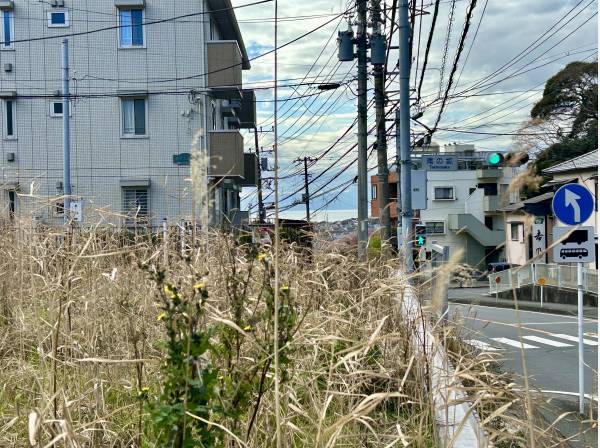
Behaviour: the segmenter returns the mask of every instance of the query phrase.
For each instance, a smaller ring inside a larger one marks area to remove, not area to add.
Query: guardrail
[[[490,294],[510,290],[524,286],[536,284],[541,284],[539,280],[543,279],[543,286],[577,290],[577,267],[568,265],[550,264],[537,263],[531,265],[513,268],[488,275]],[[585,292],[598,295],[598,271],[593,269],[583,268],[583,283]]]

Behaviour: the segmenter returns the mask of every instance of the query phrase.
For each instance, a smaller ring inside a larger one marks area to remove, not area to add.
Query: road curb
[[[514,309],[514,304],[508,302],[496,301],[492,299],[488,300],[484,299],[479,299],[449,298],[449,302],[469,305],[486,306],[501,308]],[[567,309],[553,308],[548,308],[540,307],[539,304],[532,303],[526,303],[522,301],[518,301],[519,310],[524,311],[529,311],[542,312],[551,314],[573,316],[577,316],[577,310],[572,311]],[[598,319],[597,311],[589,310],[584,310],[584,318]]]
[[[417,331],[412,334],[413,344],[419,348],[424,347],[430,368],[434,410],[438,437],[441,443],[441,447],[454,448],[488,448],[488,437],[481,425],[472,403],[468,398],[461,381],[454,374],[455,372],[443,345],[433,337],[431,325],[422,319],[419,302],[414,291],[411,287],[405,287],[401,294],[401,310],[410,321],[418,322]]]

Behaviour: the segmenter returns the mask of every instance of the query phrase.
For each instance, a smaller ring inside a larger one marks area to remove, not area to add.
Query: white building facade
[[[29,216],[41,222],[50,224],[62,222],[64,194],[63,170],[61,42],[65,36],[69,41],[71,108],[71,187],[73,198],[82,201],[85,223],[105,222],[116,225],[141,223],[155,227],[163,221],[195,220],[203,212],[193,206],[190,160],[195,153],[211,157],[209,173],[213,182],[215,223],[239,206],[239,192],[244,181],[243,141],[238,127],[253,127],[252,121],[240,124],[242,98],[241,70],[251,68],[230,0],[61,0],[38,2],[0,0],[0,88],[2,137],[0,147],[0,210],[2,219],[10,221],[19,216]]]
[[[435,156],[448,155],[457,160],[455,169],[445,170],[427,169],[427,208],[418,212],[418,221],[426,225],[427,245],[434,243],[449,247],[451,257],[462,252],[461,261],[474,267],[484,269],[487,263],[505,260],[504,243],[505,239],[503,214],[498,210],[504,205],[518,201],[518,193],[509,193],[509,186],[521,168],[514,167],[490,167],[487,161],[490,152],[475,152],[473,145],[445,145]],[[423,161],[432,155],[424,154],[419,156],[421,160],[420,167],[425,167]]]

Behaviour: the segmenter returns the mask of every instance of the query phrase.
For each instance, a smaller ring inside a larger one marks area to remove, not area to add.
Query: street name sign
[[[554,262],[559,263],[574,263],[572,262],[586,263],[595,261],[595,249],[594,228],[590,226],[580,227],[567,227],[555,226],[553,229],[553,241],[555,244],[553,248],[553,254]]]
[[[589,219],[593,212],[594,206],[594,199],[590,191],[580,184],[568,184],[561,187],[555,194],[552,203],[552,207],[554,214],[558,220],[565,224],[573,226],[582,224]]]
[[[458,168],[458,159],[456,155],[444,155],[441,154],[437,155],[428,155],[421,157],[424,162],[424,168],[428,170],[435,171],[456,171]]]

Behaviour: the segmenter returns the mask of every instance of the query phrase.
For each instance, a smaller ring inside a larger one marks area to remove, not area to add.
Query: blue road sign
[[[568,184],[561,187],[555,194],[552,203],[552,207],[554,214],[558,220],[567,225],[580,225],[589,219],[593,212],[594,206],[594,199],[590,191],[580,184]]]

